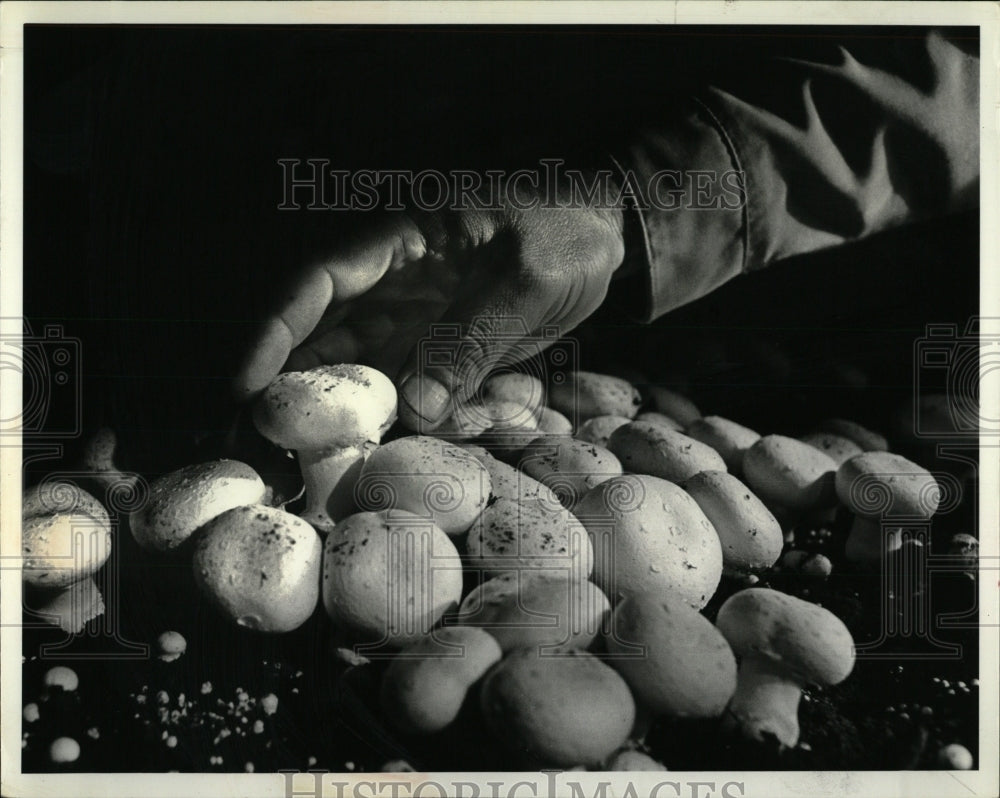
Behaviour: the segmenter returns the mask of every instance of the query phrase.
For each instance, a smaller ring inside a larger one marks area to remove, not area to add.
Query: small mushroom
[[[615,607],[609,634],[605,638],[610,663],[628,683],[640,709],[654,716],[690,718],[714,718],[722,714],[736,689],[737,677],[736,661],[726,640],[710,621],[682,600],[656,591],[633,593]]]
[[[947,769],[952,770],[971,770],[974,765],[974,758],[970,751],[963,745],[957,743],[953,743],[943,747],[938,751],[937,758],[938,764]]]
[[[737,688],[729,706],[730,720],[738,726],[747,737],[761,741],[770,736],[786,747],[796,747],[799,737],[798,707],[803,687],[808,684],[835,685],[847,678],[853,668],[855,658],[852,636],[841,620],[824,608],[768,588],[749,588],[732,595],[719,609],[716,625],[740,660]]]
[[[279,375],[263,392],[255,404],[253,415],[254,423],[262,435],[283,448],[297,452],[305,485],[307,506],[300,516],[323,532],[340,518],[354,510],[354,486],[366,458],[377,445],[396,418],[397,396],[392,380],[371,367],[353,364],[340,364],[320,367],[304,372],[290,372]]]
[[[288,632],[301,626],[312,614],[318,602],[322,544],[315,530],[300,518],[277,508],[260,505],[249,505],[228,510],[206,524],[198,540],[193,557],[193,570],[196,584],[225,617],[243,627],[264,632]]]
[[[223,459],[216,461],[188,466],[160,477],[150,484],[147,503],[130,513],[130,527],[133,536],[142,548],[152,551],[167,552],[178,548],[210,520],[233,508],[261,502],[265,495],[266,487],[258,474],[249,466],[239,461]]]
[[[491,635],[481,629],[463,626],[454,626],[436,630],[430,635],[406,647],[392,661],[383,676],[381,691],[381,706],[394,727],[408,734],[438,732],[450,725],[458,716],[470,689],[502,656],[501,648]]]
[[[781,569],[821,579],[829,577],[833,569],[831,561],[822,553],[808,552],[802,549],[787,551],[781,559]]]
[[[187,647],[187,643],[184,637],[179,633],[175,631],[167,631],[160,634],[157,639],[158,657],[161,661],[168,662],[172,662],[180,658],[186,651]]]

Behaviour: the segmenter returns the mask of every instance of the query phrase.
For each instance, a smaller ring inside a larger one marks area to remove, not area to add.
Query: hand
[[[275,313],[267,319],[235,382],[240,397],[253,397],[283,370],[302,370],[326,363],[363,362],[395,377],[400,393],[400,418],[410,429],[431,429],[445,420],[453,408],[452,397],[463,402],[473,395],[495,365],[518,356],[518,335],[533,334],[545,325],[557,325],[562,335],[576,327],[600,306],[624,254],[622,211],[583,207],[533,207],[524,211],[525,194],[518,192],[515,203],[501,199],[501,209],[448,210],[435,214],[402,212],[387,216],[352,242],[319,255],[288,290]],[[419,363],[419,342],[436,322],[460,325],[461,335],[454,345],[463,354],[450,366]]]

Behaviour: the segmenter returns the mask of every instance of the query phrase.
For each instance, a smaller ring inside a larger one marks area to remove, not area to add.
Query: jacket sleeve
[[[755,100],[720,86],[710,86],[614,155],[632,210],[627,211],[627,262],[621,273],[650,299],[640,315],[646,322],[706,294],[737,275],[759,269],[784,258],[852,241],[903,223],[977,206],[979,191],[979,61],[934,32],[918,43],[922,77],[865,64],[842,46],[838,64],[785,58],[774,65],[766,86],[753,86],[756,74],[743,87]]]

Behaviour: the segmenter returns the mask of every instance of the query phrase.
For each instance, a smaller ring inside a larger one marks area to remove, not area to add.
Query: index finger
[[[309,336],[332,303],[350,300],[371,289],[389,269],[398,267],[412,259],[422,257],[426,249],[422,235],[410,220],[397,218],[369,234],[363,241],[344,252],[317,264],[305,271],[284,297],[278,310],[265,320],[234,382],[234,391],[238,399],[252,398],[277,376],[292,350]]]

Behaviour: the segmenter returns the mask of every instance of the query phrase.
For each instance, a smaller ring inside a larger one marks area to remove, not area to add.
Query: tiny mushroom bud
[[[194,535],[197,530],[222,513],[233,508],[262,501],[267,490],[260,476],[249,466],[239,461],[224,459],[185,467],[154,480],[149,487],[148,502],[130,514],[130,526],[133,536],[143,549],[164,552],[174,550]]]
[[[262,393],[254,408],[254,422],[260,433],[283,448],[297,451],[303,476],[308,506],[300,516],[324,532],[354,508],[354,487],[364,462],[396,418],[397,396],[393,382],[382,373],[369,367],[352,363],[318,367],[305,372],[290,372],[279,375]]]
[[[59,737],[51,743],[49,750],[49,757],[52,762],[58,764],[66,764],[74,762],[80,757],[80,747],[78,742],[72,738],[68,737]]]
[[[716,620],[717,627],[740,659],[737,688],[729,707],[731,718],[747,737],[761,741],[772,735],[783,747],[795,747],[799,738],[798,707],[803,687],[808,684],[833,685],[843,681],[852,671],[855,659],[852,636],[841,620],[827,610],[816,605],[768,588],[749,588],[733,595],[721,606]]]
[[[159,652],[159,659],[165,662],[171,662],[176,660],[186,652],[187,644],[186,640],[180,633],[173,631],[165,631],[157,639],[157,645]]]
[[[64,666],[55,666],[46,672],[43,678],[43,685],[47,688],[57,687],[66,692],[71,692],[76,690],[79,684],[79,680],[75,671],[68,667]]]

